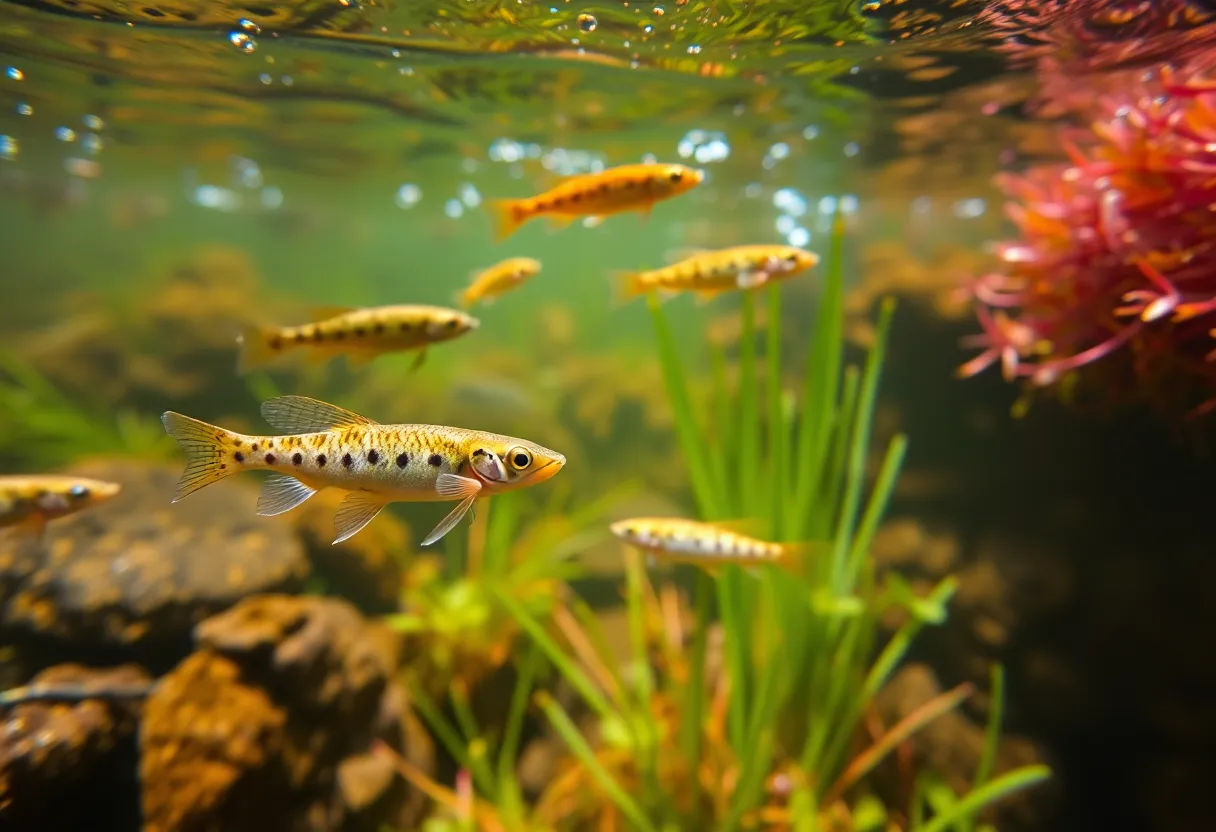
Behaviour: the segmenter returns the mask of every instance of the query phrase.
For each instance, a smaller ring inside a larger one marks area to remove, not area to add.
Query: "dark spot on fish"
[[[251,450],[256,453],[259,449],[259,443],[253,443],[251,447]]]
[[[326,465],[327,459],[325,454],[319,454],[316,459],[316,463],[318,467],[323,467]]]
[[[344,340],[346,337],[346,332],[342,330],[339,330],[334,333],[335,340]]]
[[[669,174],[669,178],[672,183],[678,183],[682,181],[683,175],[682,171],[674,171]]]
[[[412,323],[408,321],[402,321],[399,326],[400,330],[404,332],[410,330],[412,326]]]
[[[353,459],[350,453],[345,453],[342,458],[342,466],[349,468],[353,465]]]
[[[397,454],[397,468],[403,468],[410,464],[410,454]]]
[[[379,453],[373,449],[368,451],[366,457],[369,464],[374,465],[378,463],[379,457]]]
[[[270,349],[275,350],[279,350],[282,346],[282,341],[280,337],[274,336],[268,340],[268,345]]]
[[[571,202],[576,203],[580,202],[582,199],[582,193],[573,193],[570,198]]]
[[[222,470],[226,469],[227,465],[223,463],[221,463],[218,467]]]
[[[622,183],[623,188],[630,188],[634,187],[637,183],[632,179],[625,179]]]
[[[357,337],[362,337],[365,333],[365,329],[362,327],[355,327],[353,330],[353,334]]]
[[[239,463],[243,463],[245,457],[243,453],[238,451],[233,454],[235,461]]]
[[[292,463],[297,466],[301,465],[303,460],[302,453],[297,452],[292,455]]]
[[[236,439],[238,440],[234,440],[234,447],[238,448],[242,447],[243,442],[241,441],[243,440]]]
[[[274,453],[266,453],[264,458],[267,465],[274,465],[276,459]]]
[[[376,322],[371,329],[374,334],[381,334],[384,330],[384,324],[380,322]]]
[[[321,330],[319,328],[314,331],[313,338],[314,341],[319,343],[323,340],[324,336]]]
[[[442,463],[442,459],[441,454],[431,454],[427,462],[432,466],[439,467]]]

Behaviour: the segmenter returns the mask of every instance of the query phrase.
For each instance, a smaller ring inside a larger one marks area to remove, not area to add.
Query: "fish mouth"
[[[566,460],[564,456],[558,455],[545,465],[535,471],[530,478],[532,484],[538,484],[549,479],[558,473],[566,464]]]

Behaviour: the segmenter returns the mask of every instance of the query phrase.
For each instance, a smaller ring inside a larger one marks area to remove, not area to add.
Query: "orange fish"
[[[680,195],[698,185],[704,178],[700,171],[678,164],[624,164],[596,173],[572,176],[541,195],[520,199],[496,200],[489,204],[495,224],[495,239],[502,241],[527,221],[540,216],[547,216],[555,227],[563,227],[579,217],[603,218],[609,215],[637,210],[647,216],[655,203]]]
[[[674,264],[650,271],[618,274],[617,296],[623,302],[653,291],[664,297],[683,292],[692,292],[705,301],[725,291],[754,289],[771,282],[787,279],[814,267],[820,258],[814,253],[790,245],[741,245],[718,250],[696,252]]]
[[[462,307],[468,308],[479,302],[490,303],[495,298],[521,285],[540,271],[541,263],[533,258],[520,257],[507,259],[476,274],[468,287],[458,294],[458,299]]]

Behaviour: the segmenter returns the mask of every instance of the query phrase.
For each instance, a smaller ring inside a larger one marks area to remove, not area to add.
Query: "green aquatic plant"
[[[626,564],[633,653],[629,685],[602,670],[612,659],[576,643],[562,644],[539,619],[503,592],[498,598],[580,695],[599,723],[599,748],[577,731],[570,716],[552,697],[540,696],[540,706],[602,795],[636,829],[692,828],[737,829],[767,816],[797,830],[836,828],[830,818],[849,815],[849,795],[865,795],[863,778],[916,729],[962,703],[972,691],[964,685],[931,701],[854,757],[863,717],[923,626],[942,622],[956,583],[947,578],[921,599],[896,578],[879,585],[869,547],[891,493],[907,446],[903,435],[890,440],[872,483],[867,478],[872,419],[894,303],[881,304],[875,343],[861,369],[844,363],[842,229],[836,224],[800,400],[782,387],[780,287],[767,289],[767,350],[758,350],[756,295],[744,293],[737,388],[727,384],[727,355],[716,347],[711,354],[714,388],[706,420],[696,417],[677,341],[657,300],[651,303],[659,356],[698,512],[707,521],[754,517],[769,540],[816,542],[790,572],[766,565],[749,574],[729,565],[716,577],[698,571],[694,589],[691,658],[664,673],[651,666],[645,631],[644,576],[633,552]],[[913,829],[964,828],[987,803],[1048,777],[1047,768],[1034,765],[989,781],[990,753],[972,792],[949,803],[928,779],[932,818],[914,823]],[[907,622],[882,645],[879,621],[894,606],[908,611]],[[714,679],[708,663],[710,630],[721,625],[721,669]],[[612,768],[604,756],[614,742],[629,753]],[[705,776],[706,759],[724,758],[716,776]],[[925,817],[920,802],[910,816]],[[774,775],[786,786],[773,792]],[[708,729],[720,721],[721,738]]]
[[[128,409],[110,412],[101,406],[92,407],[73,400],[60,391],[33,366],[8,352],[0,350],[0,463],[4,470],[46,470],[68,465],[84,457],[108,455],[160,460],[171,459],[176,449],[165,433],[159,421]]]

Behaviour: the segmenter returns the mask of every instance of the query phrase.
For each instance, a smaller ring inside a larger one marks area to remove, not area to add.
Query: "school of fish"
[[[417,424],[382,424],[336,405],[305,396],[289,395],[265,400],[260,412],[278,434],[252,435],[230,430],[170,410],[162,415],[163,428],[185,451],[186,465],[171,501],[175,503],[196,491],[241,471],[266,471],[255,513],[268,517],[290,511],[324,488],[345,492],[334,519],[335,545],[354,536],[392,502],[453,502],[457,503],[420,544],[426,546],[438,541],[472,511],[477,499],[541,484],[563,470],[565,455],[527,439],[450,426]],[[455,340],[478,329],[480,321],[465,310],[518,290],[541,272],[541,262],[531,257],[513,257],[480,270],[454,298],[460,309],[404,304],[362,308],[327,307],[314,310],[307,323],[285,326],[265,324],[248,328],[237,337],[239,376],[296,356],[317,364],[341,356],[352,370],[390,352],[415,352],[412,370],[422,366],[431,346]],[[637,212],[645,220],[658,203],[686,194],[704,181],[703,172],[678,164],[645,163],[624,165],[568,178],[538,195],[488,202],[496,240],[505,240],[531,220],[544,217],[557,229],[581,218],[591,225],[618,214]],[[653,292],[662,298],[687,292],[704,301],[729,291],[747,291],[806,272],[819,262],[815,253],[786,245],[748,245],[694,253],[661,268],[612,274],[618,299],[625,301]],[[614,522],[610,531],[623,542],[670,563],[690,563],[712,571],[723,565],[788,564],[803,548],[798,544],[769,542],[750,536],[731,524],[702,522],[676,517],[642,517]],[[0,476],[0,526],[41,534],[48,522],[119,496],[119,485],[63,475]]]

